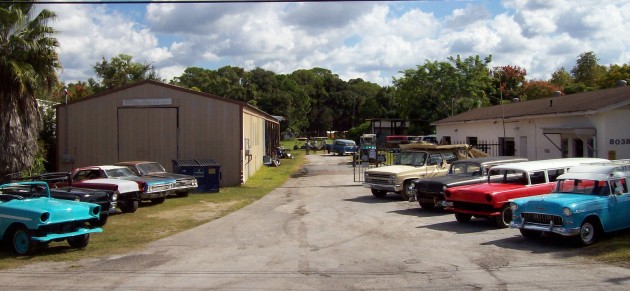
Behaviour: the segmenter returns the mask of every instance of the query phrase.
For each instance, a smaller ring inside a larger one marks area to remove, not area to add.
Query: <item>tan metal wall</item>
[[[68,116],[64,105],[57,108],[58,152],[59,158],[58,170],[68,171],[76,167],[116,163],[121,156],[131,160],[133,151],[139,153],[137,159],[144,159],[143,148],[119,150],[121,135],[134,134],[139,138],[125,144],[141,145],[142,134],[138,130],[147,127],[153,145],[148,152],[171,152],[173,140],[176,140],[176,154],[158,158],[166,169],[172,171],[171,159],[212,159],[221,165],[222,176],[221,185],[226,186],[238,185],[252,175],[262,164],[262,157],[264,150],[264,123],[270,118],[238,102],[233,102],[166,85],[159,85],[149,82],[68,104]],[[138,112],[152,116],[166,116],[171,120],[173,112],[165,108],[177,109],[176,136],[159,133],[172,132],[172,128],[161,132],[160,128],[171,128],[172,124],[164,124],[162,117],[149,117],[149,124],[144,124],[146,118],[141,117],[135,118],[126,113],[139,109]],[[251,161],[244,158],[243,144],[247,138],[250,142]],[[121,111],[125,112],[124,117],[120,117]],[[161,108],[165,113],[159,113]]]

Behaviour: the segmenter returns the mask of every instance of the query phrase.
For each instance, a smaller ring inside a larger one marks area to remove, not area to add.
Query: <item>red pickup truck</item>
[[[556,178],[577,164],[611,162],[605,159],[589,158],[566,158],[564,159],[555,159],[513,163],[496,166],[491,168],[488,175],[487,183],[449,188],[445,190],[445,199],[453,204],[452,209],[458,222],[463,223],[469,222],[473,216],[475,217],[492,219],[499,228],[507,228],[512,218],[512,213],[509,201],[510,199],[551,193],[555,185]]]

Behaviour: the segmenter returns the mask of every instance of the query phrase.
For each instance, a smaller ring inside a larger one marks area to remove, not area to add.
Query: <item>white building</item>
[[[495,155],[514,155],[534,160],[569,157],[595,157],[613,159],[630,158],[630,97],[630,86],[620,86],[620,87],[589,92],[480,108],[434,122],[438,139],[443,143],[460,143],[477,144],[483,141],[498,144],[499,149]]]

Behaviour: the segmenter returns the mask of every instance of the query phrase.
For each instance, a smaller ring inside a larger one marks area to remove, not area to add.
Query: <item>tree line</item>
[[[421,135],[433,133],[431,122],[475,108],[510,102],[517,97],[520,101],[551,97],[556,92],[570,94],[613,87],[617,80],[627,80],[630,76],[629,64],[602,66],[594,51],[585,52],[577,56],[576,65],[568,71],[564,67],[556,70],[549,80],[528,80],[526,69],[510,65],[491,67],[492,56],[449,57],[445,60],[427,60],[422,64],[402,71],[400,77],[392,77],[392,85],[383,86],[358,78],[345,81],[332,71],[324,68],[300,69],[287,74],[280,74],[260,68],[249,70],[233,66],[225,66],[215,70],[190,66],[181,75],[169,80],[162,79],[152,64],[135,62],[132,56],[123,54],[96,62],[93,66],[96,78],[65,84],[59,81],[57,70],[62,67],[55,49],[60,45],[54,37],[55,31],[46,23],[55,17],[54,12],[45,9],[31,17],[32,0],[0,4],[0,76],[0,145],[7,150],[0,152],[0,176],[30,168],[35,172],[55,166],[54,155],[55,151],[54,122],[51,109],[43,114],[37,108],[37,99],[61,103],[124,86],[143,80],[154,80],[245,102],[272,115],[284,116],[280,131],[297,135],[322,135],[328,131],[348,132],[355,136],[363,132],[367,126],[365,120],[391,118],[410,120],[408,134]]]

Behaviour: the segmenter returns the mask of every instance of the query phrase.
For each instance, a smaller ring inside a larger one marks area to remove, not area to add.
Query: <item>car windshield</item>
[[[130,169],[126,168],[113,168],[115,169],[111,169],[105,170],[106,174],[108,178],[117,178],[134,177],[136,176]]]
[[[464,176],[482,176],[482,168],[479,164],[471,163],[455,163],[457,164],[452,164],[450,169],[449,174],[453,175]]]
[[[491,169],[488,174],[488,178],[492,183],[507,184],[525,185],[529,185],[528,174],[529,173],[521,171],[515,170],[510,170],[506,169],[496,170]]]
[[[608,181],[601,181],[581,179],[563,179],[557,181],[555,193],[561,193],[582,194],[602,196],[606,196],[612,193]]]
[[[153,173],[162,173],[166,172],[164,168],[158,163],[142,163],[136,165],[137,168],[141,174],[146,175]]]
[[[396,158],[394,162],[395,165],[401,165],[420,166],[424,165],[426,158],[427,154],[424,152],[401,152]]]

